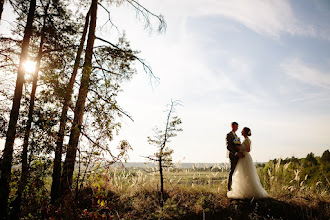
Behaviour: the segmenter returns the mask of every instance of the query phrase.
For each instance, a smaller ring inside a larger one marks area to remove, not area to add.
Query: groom
[[[236,149],[236,145],[234,142],[235,139],[238,138],[235,132],[237,131],[238,127],[238,123],[236,122],[232,122],[231,127],[232,127],[232,131],[228,133],[226,138],[227,148],[229,152],[230,165],[230,169],[228,179],[228,191],[230,191],[231,190],[232,178],[234,171],[239,159],[244,157],[244,154],[239,152],[238,149],[237,147]]]

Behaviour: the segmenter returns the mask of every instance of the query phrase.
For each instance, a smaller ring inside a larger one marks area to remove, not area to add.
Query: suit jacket
[[[234,154],[240,150],[236,148],[236,146],[233,141],[234,141],[235,137],[232,131],[228,133],[226,138],[227,148],[227,149],[230,153],[229,152],[229,157],[238,157]]]

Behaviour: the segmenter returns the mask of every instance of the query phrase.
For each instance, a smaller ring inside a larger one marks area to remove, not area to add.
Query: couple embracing
[[[228,190],[227,194],[228,198],[238,199],[259,198],[267,198],[268,194],[262,186],[255,166],[251,157],[249,153],[251,149],[251,141],[248,136],[251,136],[251,131],[248,127],[244,127],[241,133],[245,139],[241,144],[239,137],[235,134],[238,129],[238,122],[232,122],[232,131],[228,133],[226,139],[227,145],[227,149],[229,152],[230,165],[230,169],[228,179]]]

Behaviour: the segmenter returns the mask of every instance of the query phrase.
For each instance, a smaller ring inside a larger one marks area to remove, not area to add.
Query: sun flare
[[[24,68],[26,72],[30,74],[34,73],[35,69],[35,67],[36,63],[30,60],[26,60],[23,65]]]

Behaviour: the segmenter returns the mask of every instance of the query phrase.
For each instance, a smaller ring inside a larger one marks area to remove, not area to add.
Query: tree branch
[[[142,65],[144,70],[147,74],[151,75],[152,78],[156,79],[156,81],[159,81],[159,78],[154,75],[152,70],[150,66],[146,64],[145,60],[138,57],[133,54],[132,55],[133,57],[139,61]],[[124,50],[110,42],[106,40],[99,37],[96,37],[96,39],[108,44],[117,49],[121,51],[126,53],[127,51]]]
[[[106,99],[102,96],[95,90],[94,89],[90,89],[91,91],[95,93],[98,97],[100,99],[107,103],[108,104],[113,105],[115,104],[110,101]],[[117,110],[129,118],[130,120],[134,122],[135,121],[131,118],[133,117],[129,115],[123,110],[117,106],[115,105],[116,106],[116,110]]]
[[[113,72],[113,71],[108,70],[101,67],[96,66],[92,66],[92,69],[98,69],[104,72],[110,73],[111,74],[119,76],[122,76],[122,74]]]
[[[152,27],[150,25],[150,20],[148,14],[152,15],[152,16],[157,18],[159,21],[158,32],[161,33],[165,32],[167,26],[165,21],[162,15],[157,15],[151,12],[135,0],[126,0],[127,2],[137,10],[137,12],[140,12],[144,18],[146,23],[145,28],[149,27],[152,31]]]
[[[106,8],[99,2],[97,3],[107,12],[108,16],[108,20],[107,21],[103,26],[105,26],[108,22],[112,25],[111,26],[116,28],[118,33],[120,33],[119,29],[118,28],[115,24],[114,25],[111,19],[110,12],[107,8]]]

